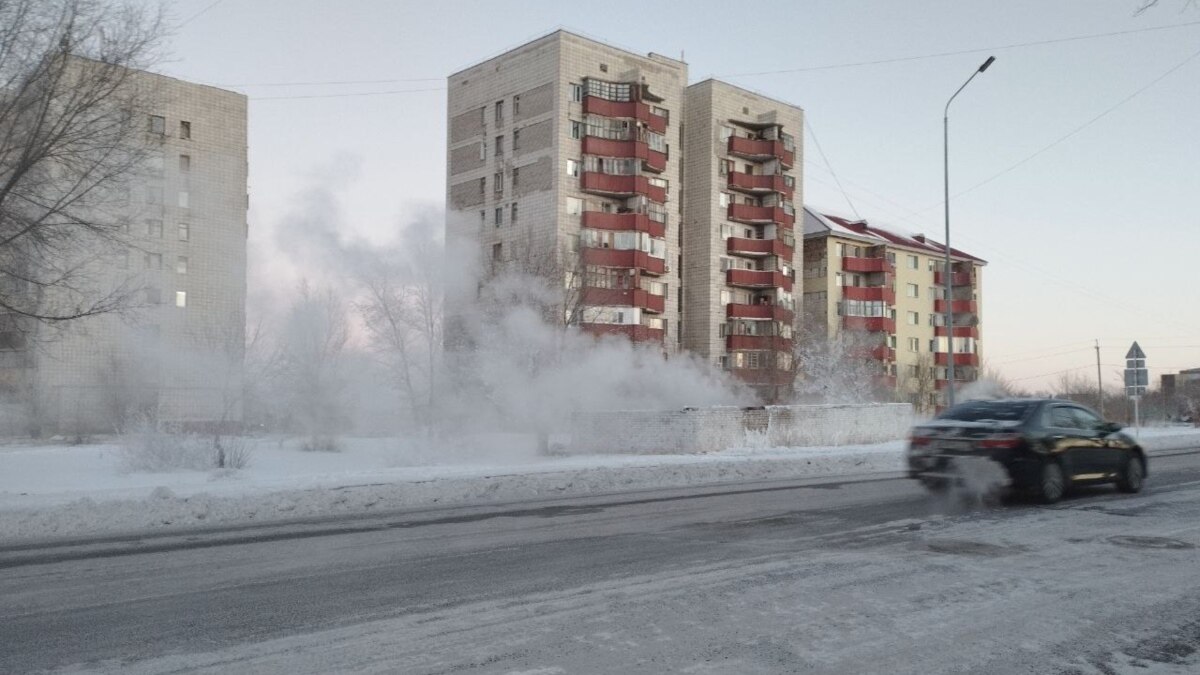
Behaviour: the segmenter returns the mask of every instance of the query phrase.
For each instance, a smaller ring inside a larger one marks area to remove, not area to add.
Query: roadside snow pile
[[[384,467],[376,456],[374,470],[360,457],[358,471],[282,475],[279,459],[291,465],[310,459],[311,453],[288,452],[285,458],[259,452],[250,468],[242,472],[108,476],[92,473],[91,490],[38,494],[33,486],[15,494],[8,473],[0,470],[0,540],[87,536],[155,529],[170,530],[382,512],[429,506],[500,503],[510,501],[761,480],[835,476],[901,471],[903,442],[831,448],[748,448],[707,455],[669,456],[613,456],[550,458],[507,465]],[[90,448],[57,449],[59,457],[103,453],[104,445]],[[15,453],[0,452],[0,467]],[[52,473],[56,467],[42,466],[39,474]],[[33,483],[37,474],[26,474]],[[277,475],[269,475],[273,464]]]

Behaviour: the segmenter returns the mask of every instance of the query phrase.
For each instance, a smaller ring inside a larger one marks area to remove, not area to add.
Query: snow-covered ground
[[[252,442],[249,466],[239,470],[152,473],[130,470],[120,444],[0,446],[0,540],[108,534],[152,529],[173,530],[377,512],[438,505],[475,504],[755,480],[839,476],[902,471],[903,441],[861,446],[790,448],[739,448],[705,455],[538,457],[525,438],[495,436],[434,453],[417,444],[393,439],[343,439],[341,452],[304,452],[298,440],[258,439]],[[1142,429],[1139,436],[1152,452],[1200,446],[1200,429],[1174,428]]]

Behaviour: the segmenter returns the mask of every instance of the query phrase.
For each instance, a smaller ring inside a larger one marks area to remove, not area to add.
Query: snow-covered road
[[[1200,672],[1200,454],[1156,458],[1147,492],[1131,497],[1098,487],[1050,508],[1023,503],[998,509],[973,509],[928,498],[906,480],[764,483],[561,500],[527,505],[446,509],[311,531],[276,531],[235,544],[181,539],[160,552],[112,551],[99,557],[54,562],[0,548],[0,673],[47,670],[124,673],[562,673],[1185,673]]]

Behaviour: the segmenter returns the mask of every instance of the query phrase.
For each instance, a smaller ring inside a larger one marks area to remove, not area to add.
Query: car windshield
[[[938,415],[936,419],[978,422],[979,421],[1005,421],[1018,422],[1025,419],[1035,403],[1027,401],[974,401],[959,405],[949,409]]]

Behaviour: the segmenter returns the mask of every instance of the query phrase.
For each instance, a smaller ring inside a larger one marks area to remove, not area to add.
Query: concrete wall
[[[742,408],[722,407],[668,411],[621,411],[581,413],[572,418],[571,444],[567,450],[570,454],[701,454],[748,446],[768,447],[841,445],[889,441],[905,437],[914,422],[913,410],[909,404],[859,404],[851,405],[778,406]]]

